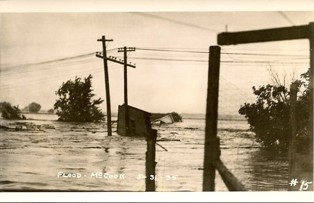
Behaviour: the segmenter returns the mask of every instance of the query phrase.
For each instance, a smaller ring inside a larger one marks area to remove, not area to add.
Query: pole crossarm
[[[307,25],[301,25],[299,26],[287,27],[267,29],[255,30],[250,31],[232,32],[223,32],[219,34],[218,35],[218,45],[231,45],[248,43],[261,42],[278,41],[283,40],[304,39],[308,39],[310,35],[309,26]]]
[[[105,39],[106,43],[108,41],[113,41],[113,39]],[[97,39],[97,41],[103,41],[103,39]]]
[[[126,50],[127,52],[136,51],[136,48],[134,47],[126,47]],[[119,49],[118,47],[118,52],[124,52],[124,47],[120,47]]]
[[[114,57],[110,56],[106,58],[107,60],[112,62],[124,65],[124,61],[122,60],[118,60]],[[96,52],[96,57],[104,59],[104,56],[100,53],[102,52]],[[136,68],[136,65],[134,64],[129,63],[129,64],[126,65],[133,68]]]

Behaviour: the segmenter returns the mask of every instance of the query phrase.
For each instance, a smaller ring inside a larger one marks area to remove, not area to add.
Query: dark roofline
[[[148,112],[138,108],[128,105],[128,107],[134,109],[138,111],[140,111],[147,114],[151,115],[153,113]],[[125,104],[124,104],[120,106],[125,106]]]

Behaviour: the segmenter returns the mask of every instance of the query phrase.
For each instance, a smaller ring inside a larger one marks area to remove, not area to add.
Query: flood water
[[[71,123],[56,122],[56,115],[25,115],[36,120],[25,120],[38,125],[47,126],[39,130],[29,131],[17,131],[0,129],[0,191],[29,191],[33,190],[56,191],[62,190],[69,191],[145,191],[145,162],[146,142],[144,138],[121,137],[114,132],[112,136],[108,137],[105,124]],[[203,162],[204,154],[204,139],[205,119],[191,119],[185,118],[183,122],[164,126],[154,126],[158,131],[158,144],[156,148],[156,173],[157,177],[156,186],[156,191],[202,191]],[[287,191],[288,167],[287,154],[276,155],[261,149],[259,144],[254,141],[254,134],[248,131],[249,126],[246,121],[225,121],[218,121],[218,134],[221,146],[221,159],[227,167],[245,186],[249,191]],[[216,176],[216,191],[228,191],[217,171]],[[16,122],[0,119],[0,125],[9,125]]]

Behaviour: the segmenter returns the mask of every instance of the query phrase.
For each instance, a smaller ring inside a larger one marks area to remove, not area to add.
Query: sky
[[[314,12],[288,11],[282,12],[269,11],[265,12],[135,12],[49,13],[0,13],[0,101],[7,101],[22,108],[32,102],[37,102],[46,110],[52,108],[57,98],[55,92],[60,87],[62,83],[77,76],[86,77],[91,73],[94,92],[96,96],[105,99],[103,61],[95,56],[95,52],[102,51],[101,42],[96,41],[103,35],[115,41],[107,43],[108,56],[123,57],[123,53],[118,53],[117,48],[125,46],[136,47],[136,51],[128,53],[128,61],[136,65],[135,69],[129,67],[128,72],[129,105],[151,112],[205,113],[206,102],[208,60],[208,53],[209,46],[217,45],[217,34],[226,31],[230,32],[302,25],[307,24],[314,21]],[[252,86],[264,85],[272,82],[270,70],[278,74],[281,79],[286,78],[286,86],[309,68],[309,40],[291,40],[285,41],[226,46],[222,46],[220,77],[219,108],[219,114],[236,114],[241,104],[245,102],[254,102],[255,98],[252,93]],[[123,104],[123,65],[108,62],[112,112],[117,112],[118,106]],[[100,106],[106,112],[106,102]]]

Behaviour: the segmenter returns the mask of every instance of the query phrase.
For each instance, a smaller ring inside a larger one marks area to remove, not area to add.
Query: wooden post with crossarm
[[[107,120],[108,136],[110,136],[112,135],[111,120],[111,109],[110,96],[109,79],[108,66],[107,62],[106,47],[106,42],[114,41],[111,39],[106,39],[105,36],[102,36],[102,38],[97,40],[98,41],[102,41],[103,49],[103,57],[104,69],[105,83],[106,95],[107,113]],[[97,54],[96,55],[97,57]]]
[[[127,70],[128,66],[127,59],[127,53],[130,52],[135,51],[135,47],[128,47],[124,46],[123,48],[118,48],[118,52],[123,52],[124,54],[124,61],[123,59],[124,65],[124,95],[125,113],[125,132],[128,136],[131,133],[129,129],[129,118],[128,101],[128,91],[127,74]]]
[[[288,181],[296,180],[301,181],[301,179],[306,179],[310,182],[313,183],[313,92],[314,62],[314,22],[312,22],[307,25],[294,26],[290,27],[277,28],[257,30],[236,32],[223,32],[218,35],[218,45],[231,45],[248,43],[265,42],[284,40],[308,39],[310,43],[310,81],[309,85],[310,89],[310,109],[308,125],[308,135],[304,138],[298,141],[302,143],[297,146],[292,147],[294,148],[304,149],[302,150],[296,150],[290,154],[289,160],[293,158],[299,162],[294,164],[294,166],[289,166],[289,177],[294,178]],[[301,188],[303,187],[288,188],[291,190],[300,190],[306,188],[306,190],[313,190],[313,184],[308,187]],[[298,174],[298,177],[291,177],[292,174]]]

